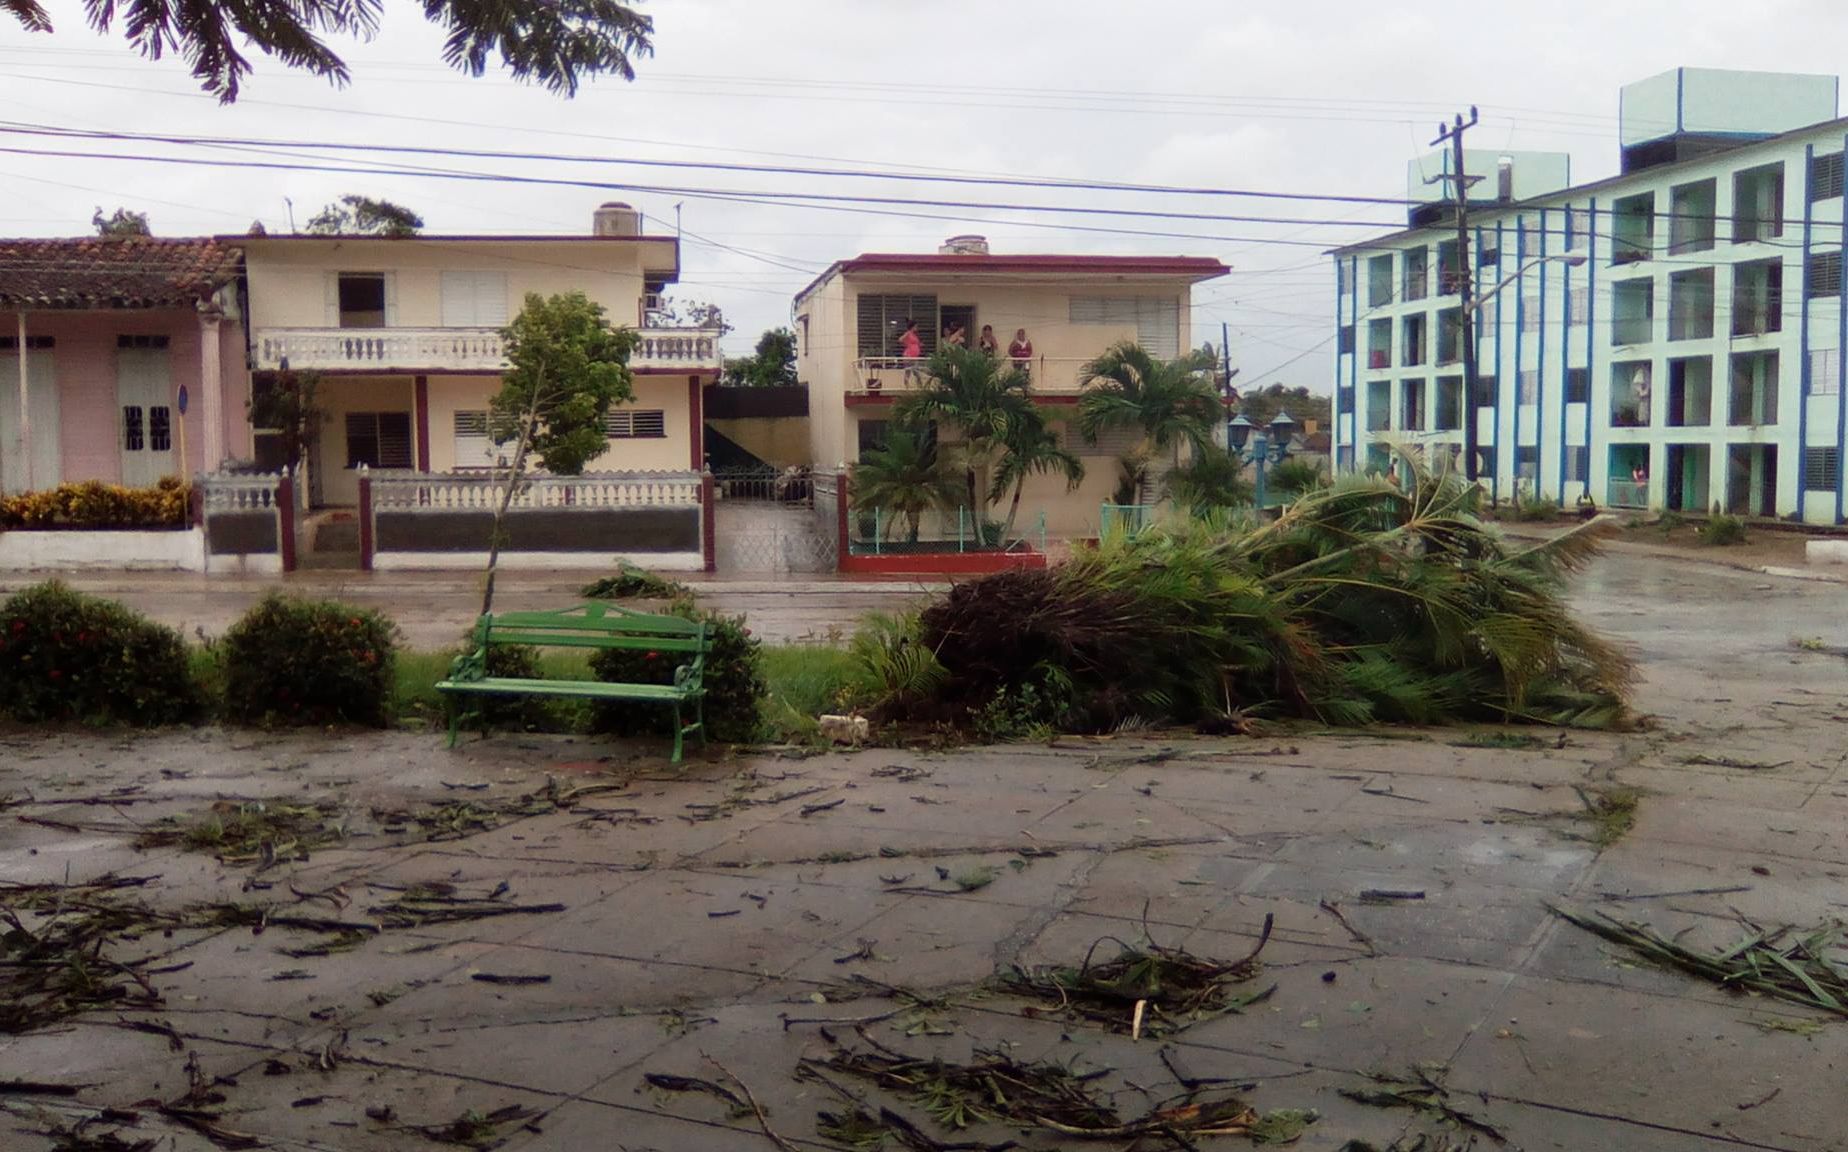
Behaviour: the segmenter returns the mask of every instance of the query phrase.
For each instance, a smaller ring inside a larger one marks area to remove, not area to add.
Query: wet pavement
[[[562,738],[502,736],[447,753],[436,736],[411,732],[283,737],[213,730],[152,735],[7,733],[0,747],[0,879],[80,888],[50,897],[65,917],[131,902],[149,911],[84,967],[84,978],[123,989],[115,1000],[0,1041],[0,1148],[48,1151],[59,1129],[189,1150],[240,1144],[360,1152],[472,1145],[520,1151],[853,1148],[818,1131],[820,1112],[891,1107],[934,1141],[1069,1148],[1079,1141],[1033,1124],[941,1128],[919,1101],[828,1068],[797,1074],[845,1049],[969,1060],[977,1050],[1070,1064],[1125,1118],[1174,1101],[1187,1081],[1237,1093],[1257,1110],[1316,1109],[1295,1148],[1387,1147],[1412,1134],[1525,1149],[1834,1149],[1848,1147],[1848,1022],[1660,969],[1553,916],[1548,903],[1599,910],[1717,944],[1759,924],[1817,924],[1848,908],[1847,588],[1615,556],[1584,576],[1574,597],[1597,625],[1634,645],[1644,668],[1638,703],[1661,718],[1649,732],[1568,735],[1521,748],[1473,747],[1465,732],[1287,733],[1223,741],[1164,734],[951,751],[871,750],[816,757],[737,755],[672,768],[644,750]],[[1258,951],[1257,1002],[1175,1032],[1142,1036],[995,988],[1014,966],[1073,965],[1143,939],[1229,962]],[[248,802],[331,805],[344,837],[324,847],[229,863],[177,846],[135,847],[151,827]],[[1442,1084],[1451,1113],[1361,1102],[1377,1075]],[[1641,790],[1634,828],[1601,848],[1584,804],[1622,787]],[[107,875],[155,878],[131,890],[84,887]],[[1085,1143],[1116,1148],[1182,1146],[1151,1136]],[[1189,1136],[1196,1147],[1243,1147],[1244,1137]],[[721,1099],[671,1077],[710,1082],[737,1098]]]

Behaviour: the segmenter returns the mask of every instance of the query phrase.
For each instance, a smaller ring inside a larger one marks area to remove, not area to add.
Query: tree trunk
[[[484,593],[480,615],[487,615],[491,610],[496,582],[498,560],[505,539],[504,524],[505,516],[524,477],[524,465],[537,412],[536,405],[523,420],[514,455],[509,467],[509,474],[494,513],[489,544],[489,555],[484,584]]]
[[[1012,536],[1021,500],[1025,477],[1023,476],[1014,486],[1009,512],[998,543],[1004,548]]]

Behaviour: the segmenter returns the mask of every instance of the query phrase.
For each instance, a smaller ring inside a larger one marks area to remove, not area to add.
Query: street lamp
[[[1463,304],[1459,335],[1461,346],[1463,371],[1465,430],[1465,476],[1472,482],[1478,480],[1479,430],[1478,412],[1479,408],[1476,353],[1472,332],[1474,314],[1486,303],[1533,268],[1555,261],[1571,267],[1583,266],[1588,259],[1583,253],[1566,253],[1537,257],[1524,261],[1510,274],[1486,292],[1473,293]]]
[[[1228,424],[1229,452],[1240,465],[1256,464],[1255,505],[1261,510],[1265,505],[1267,468],[1283,461],[1288,455],[1289,438],[1297,423],[1285,412],[1280,412],[1267,427],[1258,426],[1241,414]]]

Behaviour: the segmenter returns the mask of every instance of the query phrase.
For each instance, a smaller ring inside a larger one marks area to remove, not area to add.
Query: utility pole
[[[1478,123],[1478,109],[1471,105],[1468,121],[1458,113],[1449,126],[1440,124],[1433,146],[1450,142],[1453,171],[1446,177],[1455,198],[1455,215],[1457,239],[1457,280],[1461,304],[1459,332],[1463,368],[1465,477],[1473,482],[1478,479],[1479,434],[1478,429],[1477,361],[1473,336],[1475,302],[1472,298],[1472,264],[1469,244],[1467,195],[1471,181],[1465,172],[1464,132]]]

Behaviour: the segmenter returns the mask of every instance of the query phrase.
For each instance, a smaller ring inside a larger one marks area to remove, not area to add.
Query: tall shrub
[[[0,605],[0,709],[14,719],[27,722],[66,720],[146,726],[184,722],[199,715],[203,695],[190,673],[185,644],[177,631],[151,621],[116,602],[79,593],[54,580],[24,589]]]
[[[690,601],[682,600],[671,607],[672,614],[707,623],[710,646],[704,670],[706,736],[710,739],[728,742],[751,742],[761,734],[760,702],[768,691],[760,666],[759,646],[741,617],[727,617],[700,610]],[[676,667],[691,660],[691,653],[614,649],[595,652],[589,662],[598,680],[615,683],[672,684]],[[664,705],[613,701],[598,704],[593,720],[596,731],[620,735],[672,734],[672,710]],[[683,719],[693,721],[690,709]]]
[[[272,593],[238,620],[222,637],[219,648],[225,686],[226,719],[246,723],[386,725],[392,717],[397,628],[380,613],[328,600],[291,599]]]

